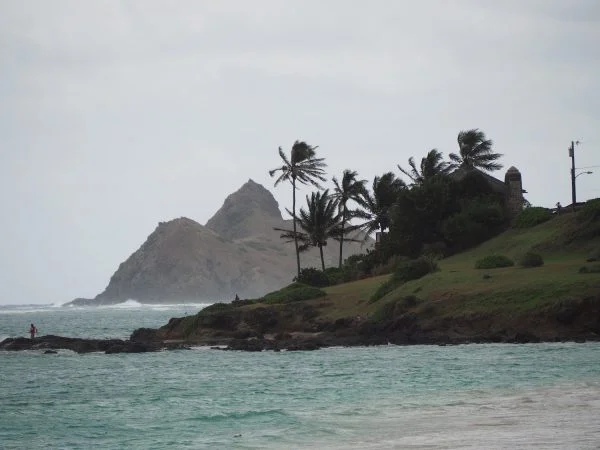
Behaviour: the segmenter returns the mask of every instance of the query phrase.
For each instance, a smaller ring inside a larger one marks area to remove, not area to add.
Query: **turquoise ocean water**
[[[251,353],[218,351],[205,348],[145,354],[77,354],[67,351],[45,356],[40,352],[0,352],[0,449],[53,448],[61,449],[120,448],[153,449],[173,448],[208,449],[272,449],[503,448],[550,448],[583,449],[600,448],[600,343],[554,343],[518,345],[504,344],[446,346],[393,346],[324,349],[312,352]],[[160,327],[170,318],[195,313],[202,305],[142,306],[132,301],[122,305],[97,309],[40,307],[0,308],[0,337],[25,336],[30,322],[35,322],[41,333],[86,337],[126,337],[138,326]]]

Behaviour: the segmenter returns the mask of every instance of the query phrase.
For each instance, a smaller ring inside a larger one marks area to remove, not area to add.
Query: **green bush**
[[[590,252],[588,257],[587,260],[589,262],[593,262],[600,261],[600,247],[594,249]]]
[[[328,268],[324,271],[314,268],[302,268],[299,277],[294,277],[293,281],[316,287],[325,287],[339,284],[357,279],[357,271],[356,266],[345,265],[341,266],[343,268],[333,267]]]
[[[392,277],[393,281],[402,283],[420,278],[428,274],[438,270],[438,264],[432,259],[424,257],[420,257],[420,258],[413,260],[401,262],[398,265]]]
[[[471,247],[484,241],[497,233],[504,226],[506,219],[503,208],[500,204],[491,202],[489,198],[478,198],[465,203],[461,211],[445,219],[441,225],[441,232],[446,242],[448,242],[454,251]]]
[[[580,221],[600,221],[600,198],[587,201],[580,211],[577,214],[577,219]]]
[[[488,269],[508,267],[514,266],[514,261],[506,256],[504,255],[490,255],[476,261],[475,266],[476,269]]]
[[[433,259],[442,259],[446,257],[450,252],[448,247],[446,243],[442,241],[438,241],[431,243],[427,243],[423,245],[422,254],[427,257]]]
[[[300,269],[300,276],[294,277],[293,281],[311,286],[318,287],[325,287],[329,285],[329,281],[327,275],[322,271],[312,267]]]
[[[396,288],[406,282],[420,278],[430,273],[437,271],[438,269],[437,263],[431,259],[422,257],[415,260],[406,261],[399,263],[399,264],[389,281],[383,283],[370,298],[370,303],[377,301]]]
[[[387,261],[376,266],[371,270],[371,276],[377,276],[385,274],[393,273],[400,264],[408,260],[409,259],[405,257],[400,255],[392,255]]]
[[[543,265],[544,263],[541,255],[537,253],[531,252],[526,252],[519,260],[519,265],[526,268],[539,267]]]
[[[347,281],[351,281],[352,279],[351,273],[351,269],[346,267],[347,266],[342,266],[342,268],[334,267],[326,268],[324,273],[327,279],[328,286],[331,286],[343,283]]]
[[[271,304],[287,303],[318,298],[326,295],[325,292],[318,288],[301,283],[296,282],[278,291],[273,292],[266,295],[257,301],[264,303]]]
[[[552,213],[549,209],[541,207],[530,207],[523,210],[515,219],[513,223],[513,227],[518,228],[530,228],[545,222],[549,220],[553,217]]]
[[[600,273],[600,264],[593,264],[591,265],[583,266],[579,269],[579,273],[585,274],[596,273]]]

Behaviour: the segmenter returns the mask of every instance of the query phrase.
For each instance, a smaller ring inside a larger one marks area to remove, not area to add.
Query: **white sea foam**
[[[182,310],[188,310],[191,312],[199,310],[212,304],[211,302],[201,303],[166,303],[162,304],[152,303],[153,304],[142,303],[134,299],[130,299],[121,303],[110,305],[103,305],[99,307],[109,309],[113,308],[118,309],[134,309],[143,308],[157,311]]]
[[[107,308],[121,308],[126,309],[135,308],[139,308],[144,306],[143,304],[135,300],[131,299],[129,299],[124,302],[112,305],[104,305],[100,307]]]
[[[27,304],[25,305],[0,305],[0,314],[26,314],[42,312],[46,312],[52,308],[53,308],[53,304]]]

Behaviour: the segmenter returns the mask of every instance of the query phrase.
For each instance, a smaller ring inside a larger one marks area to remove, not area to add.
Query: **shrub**
[[[454,250],[468,248],[480,243],[489,238],[501,230],[506,221],[505,214],[503,208],[499,203],[495,203],[489,198],[478,198],[465,203],[461,211],[449,217],[442,222],[441,231],[445,241],[449,243]]]
[[[514,266],[514,261],[506,256],[504,255],[490,255],[476,261],[475,266],[476,269],[488,269],[508,267]]]
[[[532,252],[527,252],[521,257],[519,261],[519,265],[526,268],[539,267],[544,264],[543,260],[540,254]]]
[[[318,287],[325,287],[329,285],[329,281],[327,275],[322,271],[312,267],[300,269],[300,276],[294,277],[293,281],[311,286]]]
[[[331,286],[335,285],[345,282],[345,273],[344,268],[330,267],[325,270],[324,274],[326,278],[328,284],[326,285]]]
[[[600,246],[599,248],[593,249],[589,254],[587,261],[590,262],[600,261]]]
[[[407,260],[407,258],[403,256],[399,255],[393,255],[384,263],[378,265],[373,268],[371,272],[371,276],[376,276],[390,273],[394,272],[399,265],[403,262]]]
[[[432,259],[424,257],[421,257],[415,260],[406,261],[399,264],[392,277],[392,280],[398,282],[405,282],[418,279],[430,273],[437,271],[438,269],[437,263]]]
[[[436,241],[436,242],[425,244],[423,246],[422,252],[423,256],[434,259],[442,259],[446,257],[450,252],[446,243],[442,241]]]
[[[299,277],[294,277],[293,281],[298,282],[315,287],[324,287],[336,285],[345,282],[357,280],[357,270],[355,265],[353,266],[345,265],[341,267],[343,268],[333,267],[328,268],[324,271],[314,268],[305,268],[301,270]]]
[[[406,282],[420,278],[430,273],[437,271],[438,269],[436,262],[428,258],[422,257],[415,260],[405,261],[399,264],[391,278],[380,286],[370,298],[370,303],[377,301],[396,288]]]
[[[262,298],[258,300],[263,303],[270,304],[288,303],[297,301],[308,300],[318,298],[326,295],[326,293],[320,289],[315,287],[296,282],[278,291],[273,292],[266,295]]]
[[[593,265],[582,266],[579,270],[578,272],[584,274],[596,273],[600,273],[600,264],[591,264]]]
[[[515,219],[513,223],[513,227],[518,228],[529,228],[545,222],[549,220],[553,217],[552,213],[549,209],[541,207],[531,207],[523,210]]]
[[[591,200],[587,201],[580,211],[577,214],[577,219],[580,221],[600,221],[600,198]]]

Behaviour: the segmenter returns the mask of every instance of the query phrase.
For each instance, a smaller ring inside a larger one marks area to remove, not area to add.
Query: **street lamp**
[[[593,174],[593,172],[591,171],[584,171],[586,172],[582,172],[576,175],[575,178],[576,178],[581,175],[588,174]]]

